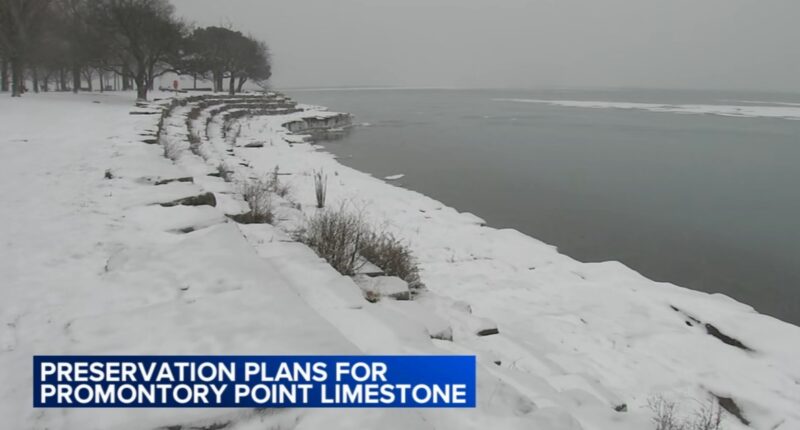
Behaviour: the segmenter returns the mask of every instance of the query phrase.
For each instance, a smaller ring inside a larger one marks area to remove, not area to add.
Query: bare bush
[[[343,206],[336,210],[319,211],[307,223],[306,228],[299,232],[296,238],[311,247],[332,266],[343,275],[352,276],[363,266],[365,260],[377,265],[386,275],[399,277],[408,283],[410,289],[415,293],[424,288],[419,276],[419,271],[416,261],[408,247],[391,234],[381,231],[373,231],[363,220],[361,216],[348,213]]]
[[[722,413],[720,405],[713,399],[695,411],[692,417],[680,417],[677,412],[677,406],[674,401],[668,400],[660,396],[649,399],[647,404],[653,413],[652,421],[656,425],[655,430],[723,430],[722,421]]]
[[[327,191],[327,176],[323,174],[322,170],[314,172],[315,193],[317,204],[317,208],[324,208],[326,199]]]
[[[274,216],[272,210],[271,194],[268,180],[255,179],[247,182],[242,186],[242,193],[244,198],[250,208],[250,212],[242,217],[242,222],[255,223],[272,223]]]
[[[291,191],[291,186],[290,184],[282,183],[277,183],[274,189],[275,193],[281,197],[287,197]]]
[[[369,234],[361,217],[348,213],[343,207],[338,210],[326,210],[317,212],[308,222],[306,228],[297,234],[297,239],[313,248],[319,256],[323,258],[335,269],[343,275],[352,276],[361,268],[362,263],[359,258],[359,251],[363,244],[363,238]]]
[[[271,175],[270,182],[270,187],[272,191],[276,194],[281,197],[286,197],[289,193],[291,189],[291,185],[282,183],[279,178],[279,166],[276,166],[273,171]]]
[[[222,138],[233,145],[238,139],[242,130],[242,126],[237,120],[233,119],[226,115],[223,120],[222,133]]]
[[[232,182],[233,177],[233,173],[227,166],[224,162],[220,162],[217,166],[217,175],[221,178],[226,182]]]
[[[678,419],[676,411],[676,403],[659,396],[648,400],[648,405],[653,413],[653,417],[652,420],[656,426],[655,430],[686,430],[683,423]]]
[[[382,269],[386,275],[399,277],[408,283],[409,287],[412,291],[418,291],[424,288],[419,276],[419,270],[416,261],[409,248],[392,234],[384,232],[371,232],[366,237],[360,250],[361,256]]]
[[[722,430],[722,409],[718,402],[717,402],[712,399],[707,403],[695,412],[695,415],[689,427],[692,430]]]

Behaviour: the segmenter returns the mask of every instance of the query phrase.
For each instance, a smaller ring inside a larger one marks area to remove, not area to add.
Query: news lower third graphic
[[[476,360],[474,356],[444,356],[35,356],[33,362],[33,405],[38,408],[89,408],[230,407],[279,407],[466,408],[476,407]]]

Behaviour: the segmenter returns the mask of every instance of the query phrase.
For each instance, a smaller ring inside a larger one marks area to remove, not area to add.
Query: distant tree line
[[[166,0],[0,0],[0,89],[18,97],[26,91],[92,91],[96,77],[102,91],[119,83],[122,90],[136,89],[138,99],[146,99],[157,77],[172,72],[210,81],[215,91],[224,91],[227,78],[229,93],[241,92],[246,82],[250,81],[262,85],[271,75],[271,61],[266,44],[232,29],[220,27],[192,28],[175,16],[174,7]]]

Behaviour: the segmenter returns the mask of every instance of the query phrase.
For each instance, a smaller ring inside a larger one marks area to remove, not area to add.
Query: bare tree
[[[237,92],[241,92],[245,83],[249,80],[253,80],[260,85],[271,77],[271,66],[269,50],[266,44],[251,37],[248,37],[241,55],[240,59],[242,63],[239,72],[237,73],[238,79]]]
[[[185,54],[182,58],[180,68],[182,73],[209,79],[213,81],[214,91],[220,91],[228,54],[226,40],[230,31],[224,27],[211,27],[195,29],[185,42]]]
[[[9,67],[8,60],[5,53],[0,49],[0,91],[6,92],[9,91]]]
[[[174,7],[166,0],[93,0],[93,18],[106,37],[107,46],[105,51],[113,58],[112,67],[121,75],[130,77],[135,83],[137,90],[137,99],[146,101],[148,92],[152,86],[155,78],[172,70],[172,65],[178,60],[184,32],[184,25],[174,17]]]
[[[135,84],[138,99],[146,99],[156,77],[171,71],[214,79],[215,90],[223,90],[223,79],[229,79],[228,91],[232,94],[242,91],[245,84],[251,81],[261,85],[271,76],[270,56],[266,44],[231,29],[219,27],[198,28],[187,38],[185,25],[174,17],[174,9],[168,0],[0,0],[0,90],[12,89],[12,96],[20,96],[25,90],[25,82],[31,83],[34,91],[49,91],[52,82],[55,89],[78,91],[85,85],[91,91],[96,78],[100,81],[101,92],[106,86],[108,72],[114,73],[114,84],[116,88],[116,76],[122,76],[122,89],[131,89],[131,82]]]
[[[186,72],[211,78],[215,91],[223,91],[223,79],[230,76],[230,71],[235,61],[237,42],[243,36],[238,32],[222,27],[209,26],[209,27],[196,29],[192,34],[187,43]]]
[[[186,43],[186,54],[183,58],[181,72],[197,76],[210,77],[214,83],[214,91],[222,91],[224,77],[229,79],[228,91],[231,95],[242,91],[244,84],[250,79],[260,82],[268,79],[271,75],[270,57],[267,47],[264,43],[244,35],[240,32],[221,27],[209,27],[196,29]]]
[[[42,18],[51,4],[51,0],[0,0],[0,49],[5,53],[4,57],[10,62],[12,97],[20,97],[24,87],[24,66],[28,51],[39,36],[42,26]]]
[[[63,66],[71,71],[72,77],[72,91],[76,93],[81,89],[82,75],[93,54],[100,41],[94,25],[90,21],[89,0],[55,0],[54,9],[56,34],[61,43],[60,47],[63,51],[65,62]]]
[[[62,70],[70,68],[74,51],[71,41],[71,30],[61,8],[62,3],[70,0],[54,0],[45,14],[41,17],[43,29],[35,42],[30,45],[26,55],[29,73],[33,81],[34,92],[40,88],[45,91],[50,91],[50,81],[56,76],[55,82],[59,83]]]

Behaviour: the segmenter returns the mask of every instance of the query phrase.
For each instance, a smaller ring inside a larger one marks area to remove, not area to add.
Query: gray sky
[[[222,0],[174,0],[178,14],[199,25],[229,25],[266,41],[272,50],[274,65],[273,86],[280,87],[381,86],[446,87],[636,87],[758,89],[800,92],[800,0]]]

